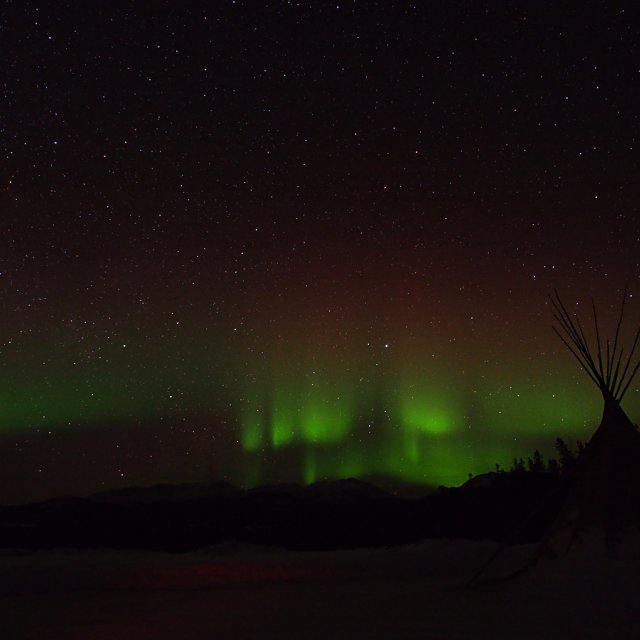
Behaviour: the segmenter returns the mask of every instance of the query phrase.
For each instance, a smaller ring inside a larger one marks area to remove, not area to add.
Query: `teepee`
[[[485,562],[469,581],[470,586],[490,581],[514,578],[523,574],[546,558],[570,557],[575,553],[577,558],[589,557],[594,560],[597,549],[609,551],[616,549],[621,538],[627,543],[631,540],[634,555],[640,550],[640,434],[624,412],[620,404],[640,367],[640,356],[634,357],[640,338],[639,326],[627,357],[620,341],[627,295],[625,291],[613,341],[605,340],[603,347],[595,304],[592,304],[595,335],[595,344],[589,342],[579,318],[568,312],[558,293],[554,290],[554,295],[549,297],[557,325],[552,328],[563,343],[601,392],[604,402],[603,416],[599,426],[579,456],[571,472],[570,487],[565,500],[548,532],[524,566],[499,577],[487,578],[488,569],[511,541],[515,538],[515,534]],[[528,523],[528,518],[518,530]]]
[[[634,356],[640,337],[639,327],[627,356],[621,342],[621,333],[627,296],[625,291],[613,340],[602,341],[595,304],[592,303],[595,343],[589,341],[579,318],[568,311],[555,290],[550,299],[557,326],[552,327],[563,343],[601,392],[605,404],[601,423],[579,457],[572,472],[571,487],[565,503],[552,527],[538,549],[537,557],[566,553],[593,534],[600,536],[608,547],[615,544],[619,533],[631,527],[640,528],[640,434],[622,409],[621,402],[640,367],[640,357],[634,365]]]

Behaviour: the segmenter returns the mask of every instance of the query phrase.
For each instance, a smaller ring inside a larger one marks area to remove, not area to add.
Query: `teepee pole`
[[[568,343],[558,330],[552,326],[552,329],[575,358],[577,360],[581,367],[598,387],[600,387],[600,383],[594,376],[589,369],[589,367],[585,364],[581,358],[576,352]]]
[[[612,363],[615,356],[621,327],[623,320],[625,308],[627,293],[627,285],[624,290],[618,322],[616,328],[614,339],[612,358]],[[611,388],[615,388],[615,382],[612,382]],[[620,359],[618,361],[618,366],[619,368]]]
[[[622,398],[627,387],[626,386],[622,394],[620,394],[620,390],[625,382],[628,370],[631,364],[634,353],[640,337],[640,328],[638,328],[635,337],[631,350],[622,374],[617,388],[613,390],[613,395],[619,402]],[[629,382],[632,380],[634,375],[637,370],[637,365],[636,368],[632,374]]]
[[[551,298],[550,298],[553,305],[557,312],[552,314],[554,318],[558,321],[560,325],[582,355],[586,363],[590,360],[588,352],[576,329],[573,325],[556,291],[556,293],[560,306]]]
[[[598,320],[596,310],[595,303],[592,299],[592,305],[596,338],[597,345],[598,351],[598,361],[600,374],[602,379],[606,382],[606,378],[603,370],[602,353],[600,336]]]
[[[587,372],[598,387],[602,390],[604,386],[604,382],[601,374],[602,368],[599,369],[591,355],[586,337],[579,320],[576,316],[576,324],[570,317],[557,291],[558,290],[554,290],[555,296],[555,300],[550,296],[551,301],[557,313],[552,314],[573,344],[576,349],[581,353],[583,359],[577,358],[581,365]],[[575,356],[575,351],[569,345],[566,340],[562,339],[564,343]],[[554,327],[554,331],[561,337],[559,332]]]
[[[620,402],[624,396],[635,376],[637,372],[640,367],[640,360],[639,360],[632,372],[626,384],[619,395],[618,402]]]
[[[624,348],[621,348],[619,352],[617,363],[614,371],[612,381],[611,380],[610,388],[615,390],[617,383],[621,364],[622,356],[624,352]],[[614,394],[613,393],[615,399],[615,392]]]

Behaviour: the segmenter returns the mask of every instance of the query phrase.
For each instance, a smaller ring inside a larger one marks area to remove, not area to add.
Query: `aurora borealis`
[[[552,333],[547,295],[556,286],[570,305],[587,319],[592,296],[609,331],[626,281],[631,278],[627,330],[640,322],[638,188],[638,35],[630,11],[592,3],[364,2],[332,3],[137,3],[26,2],[7,6],[2,33],[7,47],[2,120],[3,164],[1,269],[0,504],[137,484],[227,479],[241,486],[355,476],[429,485],[455,484],[540,449],[550,456],[556,437],[587,440],[602,414],[599,394]],[[636,383],[625,398],[625,409],[633,421],[640,419],[640,390]]]

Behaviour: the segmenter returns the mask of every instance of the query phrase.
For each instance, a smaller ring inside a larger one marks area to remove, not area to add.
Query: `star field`
[[[639,22],[634,3],[350,2],[167,2],[53,3],[8,2],[2,16],[3,69],[0,138],[2,151],[0,284],[1,290],[0,502],[93,491],[104,487],[226,478],[241,485],[350,476],[387,476],[423,484],[456,483],[539,448],[550,453],[555,437],[587,439],[600,416],[599,397],[553,335],[546,295],[555,287],[584,316],[593,296],[610,326],[628,278],[636,297],[640,249],[638,140],[640,105]],[[638,385],[624,399],[630,418],[638,420]],[[627,320],[630,328],[640,317],[633,297]]]

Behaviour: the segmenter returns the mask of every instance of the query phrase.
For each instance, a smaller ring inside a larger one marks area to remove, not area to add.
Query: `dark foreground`
[[[637,603],[640,594],[636,568],[601,564],[573,562],[553,563],[511,581],[489,583],[472,589],[464,585],[498,543],[436,540],[390,549],[319,552],[296,552],[264,548],[224,545],[185,554],[139,552],[51,551],[17,555],[6,553],[0,556],[0,613],[4,638],[15,640],[115,640],[133,638],[137,640],[284,639],[437,638],[548,639],[635,638],[640,631]],[[508,547],[491,570],[497,575],[521,565],[531,552],[531,545]]]

